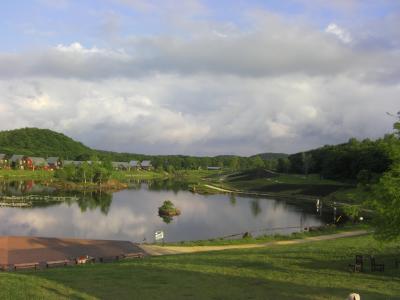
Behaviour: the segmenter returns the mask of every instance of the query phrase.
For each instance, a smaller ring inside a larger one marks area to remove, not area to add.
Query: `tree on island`
[[[181,213],[181,211],[177,208],[175,206],[170,200],[165,200],[167,201],[164,201],[163,205],[159,207],[158,211],[158,215],[162,218],[164,222],[168,224],[172,221],[174,216],[179,216]]]

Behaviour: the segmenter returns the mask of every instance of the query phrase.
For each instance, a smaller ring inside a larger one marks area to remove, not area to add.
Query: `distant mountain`
[[[251,157],[260,156],[262,159],[267,160],[283,158],[287,158],[289,155],[290,154],[281,153],[262,153],[258,154]]]
[[[96,151],[62,134],[47,129],[29,128],[20,129],[5,131],[0,131],[0,153],[11,154],[21,154],[26,155],[47,157],[50,156],[60,156],[66,159],[76,159],[81,156],[88,157],[96,153]]]

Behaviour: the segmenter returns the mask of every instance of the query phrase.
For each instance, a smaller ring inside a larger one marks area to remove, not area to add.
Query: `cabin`
[[[0,168],[7,168],[8,166],[8,162],[7,155],[5,154],[1,154],[0,152]]]
[[[129,163],[130,169],[132,169],[136,170],[140,168],[140,164],[139,162],[135,160],[131,160]]]
[[[25,162],[25,168],[31,170],[39,169],[43,169],[47,170],[48,169],[48,165],[47,160],[41,157],[26,157],[24,158]]]
[[[126,162],[112,162],[113,169],[116,170],[130,170],[130,164]]]
[[[221,170],[221,167],[213,166],[209,166],[208,165],[207,170]]]
[[[58,169],[62,167],[62,161],[58,158],[60,157],[48,157],[47,160],[48,168],[52,170],[54,170]]]
[[[68,160],[64,160],[62,163],[63,166],[72,165],[76,166],[77,167],[83,164],[85,162],[83,161],[76,161]]]
[[[11,156],[10,161],[10,166],[14,169],[24,169],[25,162],[24,157],[24,155],[17,155],[15,154]]]
[[[140,165],[141,165],[141,169],[146,170],[151,170],[153,167],[151,163],[151,161],[147,160],[143,160],[145,161],[142,161]]]

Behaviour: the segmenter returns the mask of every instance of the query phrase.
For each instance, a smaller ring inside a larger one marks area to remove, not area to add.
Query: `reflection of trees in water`
[[[189,183],[184,181],[174,180],[168,179],[166,180],[153,180],[148,183],[148,189],[151,190],[158,191],[162,190],[173,191],[176,193],[183,190],[188,190],[189,188]]]
[[[173,221],[173,217],[171,216],[161,216],[159,215],[161,219],[162,219],[164,223],[168,224],[172,222]]]
[[[236,196],[234,194],[230,194],[229,197],[230,202],[232,206],[235,206],[237,202]]]
[[[40,182],[38,183],[32,180],[20,180],[16,181],[15,180],[11,181],[0,181],[0,194],[10,196],[19,196],[33,194],[53,194],[56,190],[55,188],[49,187],[47,182]]]
[[[90,192],[85,192],[69,191],[57,190],[54,188],[47,186],[46,182],[37,183],[31,180],[25,181],[0,181],[0,195],[15,196],[21,196],[33,194],[36,195],[50,196],[59,197],[57,196],[66,197],[75,197],[79,200],[74,200],[66,198],[64,201],[37,201],[33,202],[33,207],[45,207],[59,205],[66,202],[69,206],[76,202],[80,208],[82,212],[99,208],[103,214],[107,215],[109,211],[112,201],[112,194],[106,193],[100,191]]]
[[[261,206],[259,200],[260,199],[253,199],[250,203],[252,213],[255,217],[259,215],[262,211]]]
[[[140,190],[141,188],[142,182],[143,181],[139,180],[132,179],[128,181],[128,188],[131,189],[136,190]]]
[[[97,191],[95,192],[85,192],[80,195],[78,195],[79,199],[77,203],[82,212],[84,212],[88,210],[94,210],[98,208],[100,208],[100,210],[103,214],[107,215],[109,211],[112,201],[112,194]]]

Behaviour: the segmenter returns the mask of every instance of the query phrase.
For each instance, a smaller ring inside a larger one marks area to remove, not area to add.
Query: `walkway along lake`
[[[329,217],[325,215],[321,216],[316,213],[315,205],[311,203],[296,206],[287,204],[283,201],[221,194],[208,196],[195,194],[175,185],[167,184],[138,183],[132,184],[130,189],[125,190],[111,194],[101,193],[63,193],[34,182],[0,182],[0,195],[26,195],[35,194],[61,196],[67,196],[68,201],[40,202],[36,203],[31,207],[0,207],[0,235],[56,237],[63,237],[97,239],[128,240],[136,242],[154,242],[154,231],[161,230],[165,231],[166,241],[200,240],[232,235],[249,231],[255,234],[287,233],[299,231],[300,227],[316,226],[326,223]],[[166,200],[171,200],[183,213],[179,216],[174,218],[168,223],[158,216],[158,208]]]

